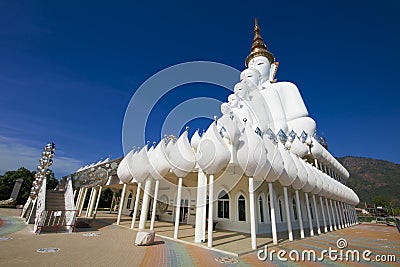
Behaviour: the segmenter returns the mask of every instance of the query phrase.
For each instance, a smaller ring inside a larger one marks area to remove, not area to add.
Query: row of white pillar
[[[355,207],[343,202],[329,199],[325,198],[325,206],[324,204],[322,196],[317,196],[313,194],[310,196],[306,191],[304,194],[306,202],[306,207],[309,225],[309,235],[314,237],[314,228],[310,205],[310,197],[312,198],[316,224],[317,233],[322,234],[321,225],[323,222],[323,231],[327,234],[329,226],[329,231],[337,230],[354,225],[358,223]],[[269,183],[270,202],[271,226],[273,244],[277,244],[278,242],[276,226],[276,222],[274,196],[274,191],[272,183]],[[256,237],[255,230],[253,230],[253,225],[256,221],[254,209],[251,208],[254,204],[253,191],[252,179],[250,176],[249,181],[250,206],[251,235],[251,244],[253,249],[257,249],[256,242]],[[287,187],[283,187],[285,203],[286,218],[287,224],[288,238],[291,242],[293,239],[292,224],[289,200]],[[300,194],[299,190],[295,190],[297,217],[298,222],[299,220],[300,239],[305,237],[302,215],[302,208],[300,204]],[[317,203],[317,197],[319,197],[321,211],[322,213],[322,223],[320,220],[320,216]],[[327,223],[326,217],[328,217],[328,221]]]
[[[322,234],[321,225],[323,222],[323,232],[336,230],[351,226],[357,223],[357,218],[354,206],[341,202],[325,198],[325,206],[324,204],[323,197],[319,196],[322,218],[321,223],[317,203],[317,195],[312,195],[312,203],[314,207],[317,233]],[[198,178],[198,185],[196,215],[195,242],[204,242],[206,230],[206,209],[207,185],[207,176],[201,171],[199,171]],[[251,247],[256,250],[256,218],[254,194],[254,184],[253,177],[249,177],[249,186],[250,218]],[[213,209],[214,197],[214,175],[209,175],[208,190],[209,201],[208,220],[208,235],[207,237],[208,247],[212,247],[213,243],[213,217],[214,213]],[[139,230],[145,229],[151,193],[152,178],[146,179],[139,223]],[[276,221],[275,202],[273,183],[268,183],[270,198],[271,231],[272,233],[273,244],[278,244],[278,239]],[[85,216],[90,217],[96,214],[102,187],[92,187],[87,210]],[[178,239],[182,183],[182,178],[178,178],[178,188],[175,211],[175,216],[174,239]],[[293,240],[292,222],[287,187],[283,187],[288,236],[289,240]],[[298,218],[301,238],[305,237],[300,201],[300,191],[295,190],[297,216]],[[81,215],[86,197],[89,188],[81,188],[78,195],[76,207],[78,211],[78,216]],[[138,182],[132,220],[130,228],[134,229],[139,203],[142,183]],[[309,193],[305,193],[306,207],[309,225],[310,236],[314,236],[314,227],[310,207]],[[151,217],[150,230],[154,230],[154,225],[159,183],[157,179],[154,191],[154,198]],[[117,225],[120,224],[121,216],[125,198],[127,185],[125,183],[122,190],[118,213]]]
[[[329,209],[328,199],[324,198],[326,203],[324,208],[323,198],[319,196],[320,205],[322,213],[323,224],[325,233],[329,231],[340,229],[351,226],[357,223],[357,218],[354,206],[341,202],[329,200],[331,205]],[[198,181],[196,219],[195,242],[204,242],[205,236],[205,208],[207,189],[207,177],[199,170]],[[254,194],[254,181],[253,177],[249,177],[250,226],[251,240],[251,245],[253,249],[257,249],[256,234],[256,218]],[[209,175],[208,191],[209,199],[208,222],[208,247],[212,247],[213,243],[213,217],[214,175]],[[274,244],[278,244],[278,237],[276,223],[275,201],[273,183],[268,183],[270,195],[270,210],[272,239]],[[293,236],[291,214],[287,187],[283,187],[285,202],[285,207],[288,235],[288,239],[292,242]],[[300,194],[297,189],[295,192],[296,202],[296,207],[300,230],[300,237],[303,238],[305,237],[302,215],[302,211],[300,203]],[[305,192],[306,207],[309,225],[310,236],[314,236],[314,227],[311,214],[309,194]],[[317,196],[312,194],[312,199],[315,212],[317,233],[322,234],[321,225],[317,202]],[[326,220],[325,211],[329,221]]]
[[[91,188],[90,196],[86,210],[85,217],[96,217],[96,215],[101,195],[102,187],[103,186],[96,186]],[[78,190],[74,190],[74,200],[76,196],[77,191],[78,193],[76,204],[77,216],[81,216],[86,200],[87,192],[88,192],[90,188],[83,188],[83,187]]]

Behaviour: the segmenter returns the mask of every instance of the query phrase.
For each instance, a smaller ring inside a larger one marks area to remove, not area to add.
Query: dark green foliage
[[[337,158],[350,173],[350,177],[347,184],[351,188],[357,193],[360,199],[359,207],[364,207],[364,202],[378,204],[383,204],[382,206],[390,205],[393,207],[400,207],[400,164],[391,163],[387,161],[368,158],[355,157],[347,156],[349,157]]]
[[[55,189],[59,182],[55,176],[52,170],[50,170],[50,174],[46,177],[47,189],[47,190],[51,190]]]
[[[110,208],[113,194],[111,190],[108,188],[101,193],[101,197],[99,203],[99,207],[104,208]]]
[[[16,180],[20,178],[24,180],[21,186],[20,192],[19,192],[17,200],[17,204],[24,204],[29,196],[31,187],[34,180],[35,171],[30,172],[27,168],[22,167],[15,171],[8,171],[0,176],[0,200],[4,200],[9,199],[13,189]],[[49,190],[53,189],[58,185],[58,181],[55,177],[53,172],[51,171],[47,178],[47,189]]]
[[[2,200],[9,199],[13,189],[16,180],[20,178],[24,180],[21,186],[20,192],[19,192],[17,200],[17,204],[24,204],[29,196],[31,186],[34,179],[34,173],[22,167],[15,171],[7,171],[4,175],[0,176],[0,199]]]

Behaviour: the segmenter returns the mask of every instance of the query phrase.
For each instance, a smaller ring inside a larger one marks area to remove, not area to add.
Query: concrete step
[[[50,211],[51,210],[65,210],[65,204],[64,193],[61,191],[46,191],[46,199],[45,206],[46,210]]]

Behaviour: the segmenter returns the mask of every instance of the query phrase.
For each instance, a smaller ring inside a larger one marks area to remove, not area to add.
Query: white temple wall
[[[137,186],[134,184],[128,184],[126,190],[124,201],[122,208],[122,214],[127,216],[130,215],[130,214],[134,207],[134,203],[135,199],[136,191]],[[122,199],[122,195],[120,197],[120,202]],[[122,193],[122,189],[120,192]],[[130,199],[129,197],[130,195]]]
[[[239,178],[240,173],[226,172],[215,180],[214,189],[214,221],[218,222],[216,226],[217,229],[250,233],[250,212],[248,185],[248,177],[244,176]],[[271,234],[269,198],[268,182],[255,181],[255,187],[256,189],[254,194],[255,200],[255,210],[256,228],[257,234]],[[161,214],[157,213],[162,221],[175,222],[175,210],[177,190],[176,186],[164,180],[160,180],[159,194],[158,195],[161,200],[168,203],[168,207],[166,212]],[[287,222],[283,189],[279,182],[273,182],[274,194],[274,198],[277,232],[283,232],[287,231]],[[195,223],[196,213],[197,187],[190,188],[182,187],[182,197],[181,208],[187,208],[187,219],[183,222],[194,225]],[[292,203],[295,198],[295,190],[288,186],[290,216],[293,230],[299,229],[299,218],[297,218],[297,211],[296,202]],[[219,218],[218,199],[222,191],[227,192],[229,197],[229,211],[228,218]],[[302,218],[304,229],[309,229],[308,216],[304,192],[300,190],[299,192]],[[244,197],[245,207],[245,221],[239,220],[239,215],[238,202],[241,195]],[[312,194],[309,193],[310,204],[313,216],[313,226],[316,227],[316,216],[313,204]],[[322,214],[318,196],[317,198],[317,206],[320,223],[322,226]],[[129,192],[132,192],[133,204],[136,190],[136,186],[126,190],[129,197]],[[133,205],[130,210],[126,208],[127,203],[125,199],[124,210],[127,214],[133,209]],[[263,205],[262,212],[259,204]],[[281,201],[281,207],[278,206]],[[263,219],[260,218],[263,214]]]

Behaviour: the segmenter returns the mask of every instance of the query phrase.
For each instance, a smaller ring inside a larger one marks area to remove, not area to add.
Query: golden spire
[[[258,24],[258,20],[259,19],[255,18],[254,35],[253,41],[250,53],[247,57],[245,62],[245,66],[248,67],[248,65],[249,61],[255,57],[260,56],[266,56],[271,64],[275,61],[274,55],[270,52],[269,53],[268,49],[263,40],[260,33],[260,28]]]

